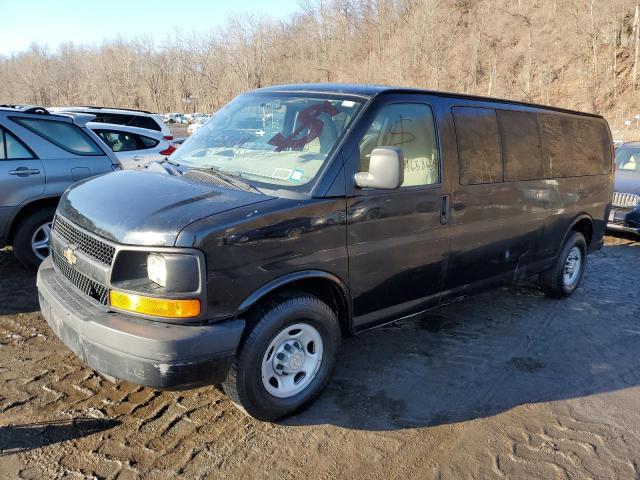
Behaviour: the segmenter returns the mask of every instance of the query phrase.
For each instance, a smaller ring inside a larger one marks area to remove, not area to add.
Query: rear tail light
[[[171,143],[168,148],[164,150],[159,152],[160,155],[170,155],[177,149]]]
[[[173,135],[166,135],[162,137],[164,138],[164,139],[169,141],[174,139]]]

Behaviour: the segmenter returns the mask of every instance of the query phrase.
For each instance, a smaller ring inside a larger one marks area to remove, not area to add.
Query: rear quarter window
[[[453,107],[452,111],[454,119],[458,148],[459,160],[459,177],[461,185],[471,185],[503,182],[503,166],[501,140],[496,113],[494,109],[471,107]]]
[[[78,155],[104,155],[104,153],[92,139],[80,128],[75,124],[64,122],[44,119],[24,118],[11,117],[11,120],[28,129],[57,146],[71,153]]]
[[[602,121],[586,118],[575,118],[567,116],[540,114],[539,119],[543,140],[545,161],[549,163],[550,177],[567,177],[597,175],[609,173],[611,168],[611,157],[609,137],[606,126]]]
[[[133,116],[130,125],[136,127],[149,129],[157,131],[160,131],[161,129],[160,125],[150,117],[142,116]]]
[[[120,114],[102,113],[98,113],[90,112],[96,115],[95,122],[104,123],[108,123],[120,125],[127,125],[132,126],[131,122],[132,122],[134,117],[132,115]]]
[[[141,149],[145,149],[152,148],[158,145],[159,141],[152,138],[141,135],[138,136],[139,140],[140,146]]]

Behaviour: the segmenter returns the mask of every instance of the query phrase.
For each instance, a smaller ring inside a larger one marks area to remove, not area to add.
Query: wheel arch
[[[257,289],[242,302],[238,309],[239,316],[246,313],[274,294],[286,291],[302,291],[314,294],[326,302],[337,311],[341,331],[343,336],[349,336],[353,334],[350,295],[346,284],[337,276],[329,272],[318,270],[307,270],[288,274],[273,280]]]
[[[40,197],[22,205],[11,219],[6,240],[8,245],[12,245],[17,228],[20,223],[31,214],[41,208],[56,207],[60,201],[60,196],[52,196],[48,197]]]
[[[575,217],[572,222],[563,239],[562,246],[566,241],[571,232],[577,232],[582,233],[585,238],[587,245],[587,249],[590,249],[593,238],[594,230],[593,219],[590,215],[586,213],[582,213]]]

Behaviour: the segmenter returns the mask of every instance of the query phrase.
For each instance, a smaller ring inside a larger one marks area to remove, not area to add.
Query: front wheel
[[[558,257],[554,266],[540,275],[540,284],[547,295],[556,298],[568,297],[576,290],[582,278],[586,264],[587,246],[584,236],[578,232],[573,232],[566,241]]]
[[[25,218],[17,227],[13,242],[13,249],[17,258],[26,268],[34,270],[38,268],[39,264],[50,254],[50,236],[55,208],[49,207],[38,211]]]
[[[335,362],[340,335],[336,313],[325,303],[315,296],[303,294],[278,297],[258,312],[249,332],[235,357],[223,387],[225,392],[236,405],[255,418],[264,421],[274,421],[292,414],[311,404],[328,384]]]

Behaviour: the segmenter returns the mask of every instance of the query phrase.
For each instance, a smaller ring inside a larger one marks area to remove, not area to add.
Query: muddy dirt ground
[[[343,342],[335,378],[319,401],[304,413],[279,424],[258,423],[242,414],[215,388],[162,393],[123,382],[112,384],[85,367],[55,338],[39,314],[33,276],[20,268],[9,250],[0,251],[0,478],[120,478],[359,478],[523,478],[640,478],[640,457],[640,243],[631,237],[607,237],[604,249],[590,257],[583,284],[573,297],[562,301],[547,299],[531,284],[489,292],[412,320],[392,325]]]

